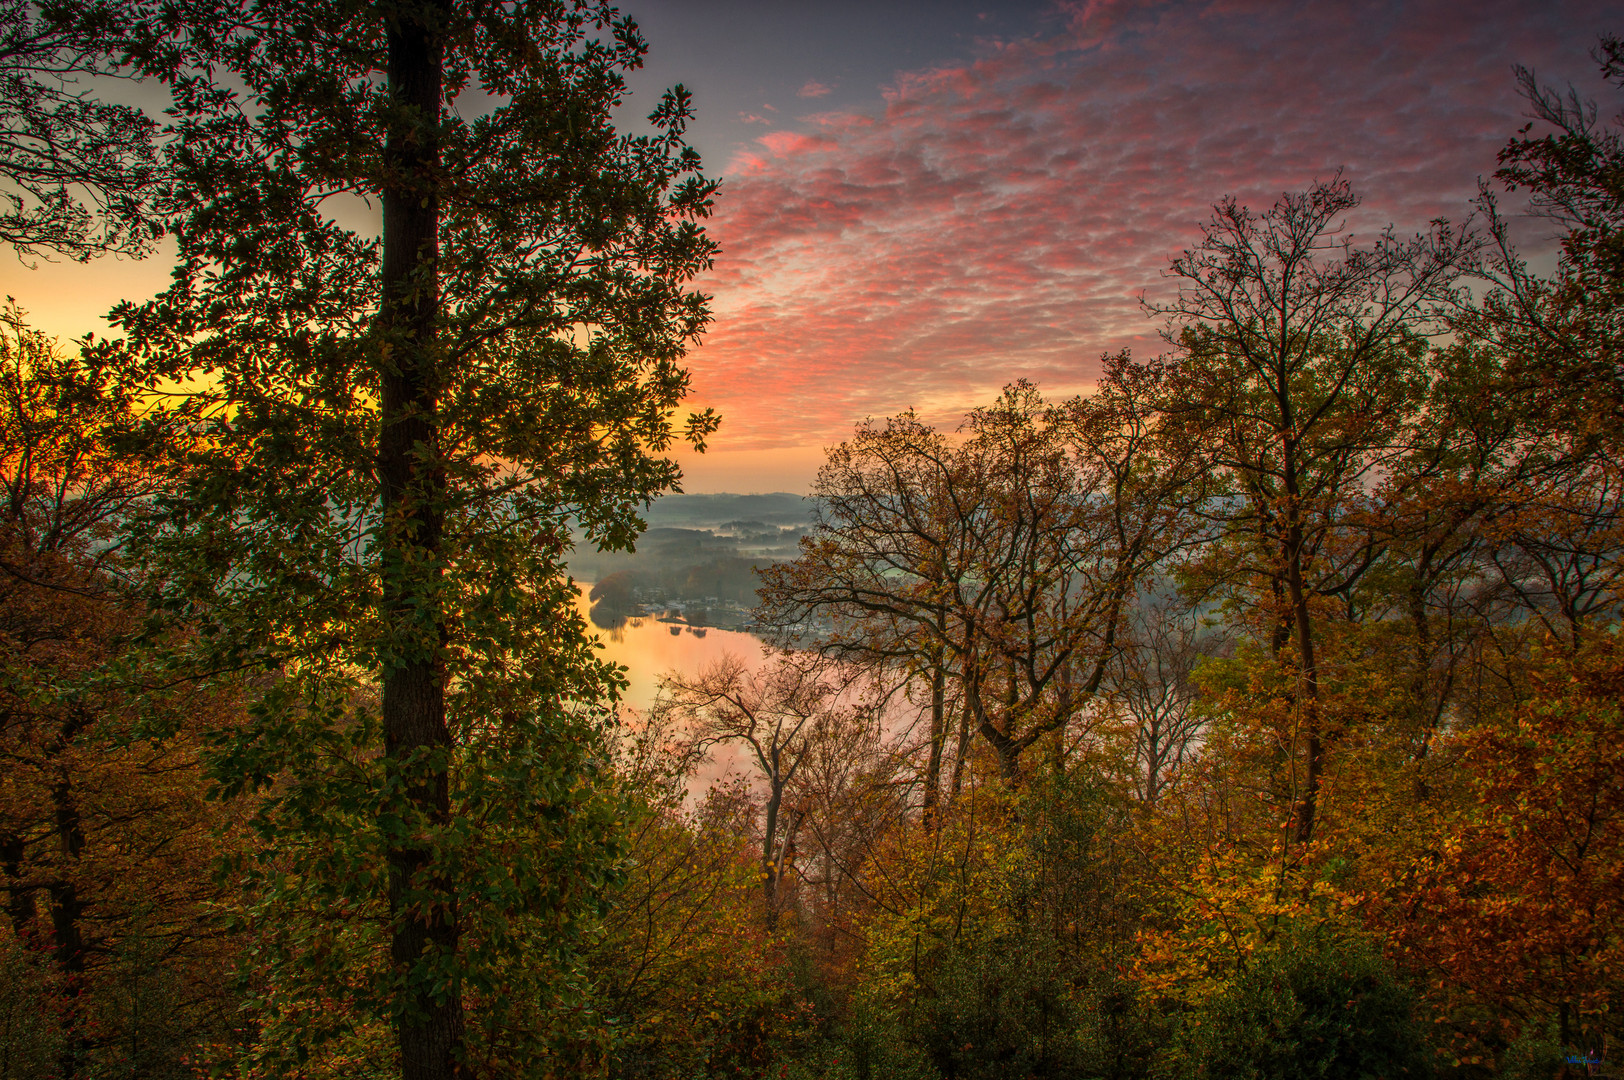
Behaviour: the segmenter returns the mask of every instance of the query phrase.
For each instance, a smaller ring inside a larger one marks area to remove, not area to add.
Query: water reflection
[[[652,705],[656,697],[660,677],[673,670],[690,676],[731,652],[754,667],[766,657],[763,642],[751,634],[711,627],[692,627],[663,621],[653,616],[629,617],[608,628],[596,628],[592,631],[603,644],[603,657],[625,668],[629,686],[623,695],[621,713],[627,722],[636,724],[638,714]],[[688,787],[691,797],[698,798],[706,789],[729,774],[751,775],[751,765],[742,747],[730,743],[714,747],[707,762],[691,778]],[[580,585],[577,602],[583,615],[589,615],[588,585]]]
[[[645,709],[654,702],[659,677],[672,669],[687,674],[695,673],[730,652],[755,665],[764,655],[764,646],[760,639],[750,634],[713,627],[692,627],[664,621],[651,616],[630,617],[609,628],[598,628],[593,631],[604,645],[603,657],[626,668],[629,686],[623,699],[625,704],[636,710]],[[580,585],[577,601],[584,616],[589,612],[588,585]]]

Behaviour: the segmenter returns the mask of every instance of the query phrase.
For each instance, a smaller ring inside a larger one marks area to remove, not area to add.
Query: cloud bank
[[[1359,235],[1389,224],[1413,233],[1434,217],[1465,218],[1479,178],[1493,172],[1496,152],[1523,121],[1511,66],[1521,62],[1595,97],[1606,93],[1587,55],[1608,14],[1600,4],[1487,3],[1465,18],[1457,2],[1288,5],[1252,0],[1157,4],[1092,0],[1064,7],[1054,33],[1034,39],[985,42],[978,56],[963,64],[900,73],[873,110],[817,112],[763,136],[729,164],[713,230],[724,251],[703,287],[715,294],[716,323],[690,359],[697,399],[723,411],[719,450],[821,446],[844,438],[857,420],[910,408],[947,424],[1010,380],[1029,376],[1056,394],[1083,390],[1096,375],[1099,355],[1126,347],[1151,355],[1160,343],[1139,299],[1170,287],[1160,274],[1174,253],[1195,241],[1212,203],[1228,193],[1257,208],[1342,169],[1366,201],[1349,225]]]

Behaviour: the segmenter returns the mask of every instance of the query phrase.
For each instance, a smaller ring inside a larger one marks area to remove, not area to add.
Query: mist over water
[[[722,607],[735,613],[734,625],[744,620],[741,612],[755,603],[754,591],[759,583],[752,568],[793,559],[812,518],[813,502],[798,494],[781,492],[766,494],[669,494],[657,500],[645,513],[649,531],[639,538],[635,552],[603,552],[581,540],[569,558],[569,569],[577,577],[578,605],[591,633],[603,644],[603,657],[626,668],[630,685],[623,699],[623,708],[645,710],[655,701],[659,677],[672,670],[691,676],[731,652],[754,666],[763,656],[763,642],[751,634],[715,627],[690,627],[661,622],[652,612],[665,606],[705,604],[712,609],[710,621],[727,621]],[[648,612],[609,630],[592,624],[587,596],[595,583],[630,573],[634,584],[668,598],[637,605]],[[726,575],[714,571],[725,564]]]
[[[646,616],[632,619],[614,629],[591,628],[591,633],[602,645],[602,657],[624,668],[629,685],[621,700],[621,714],[624,721],[635,724],[656,699],[660,677],[673,671],[692,676],[731,653],[753,667],[764,659],[764,643],[752,634],[714,628],[692,628]],[[751,764],[741,746],[725,743],[712,749],[711,755],[690,780],[689,792],[696,797],[727,774],[751,775]],[[591,606],[587,596],[593,583],[577,583],[579,611],[585,619]]]

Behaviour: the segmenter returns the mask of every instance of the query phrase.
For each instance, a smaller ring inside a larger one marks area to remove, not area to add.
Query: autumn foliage
[[[622,675],[595,655],[565,561],[572,538],[625,547],[642,528],[635,509],[674,483],[681,353],[710,317],[690,283],[716,252],[700,226],[716,189],[682,139],[690,99],[678,86],[654,114],[659,137],[617,136],[610,115],[643,51],[634,26],[601,4],[558,9],[547,52],[514,8],[481,9],[449,45],[453,72],[485,71],[474,44],[495,33],[524,91],[488,120],[445,119],[446,147],[417,129],[443,105],[432,79],[410,82],[427,104],[359,109],[350,128],[296,101],[373,101],[399,73],[335,6],[323,30],[354,46],[325,77],[256,50],[315,56],[300,5],[269,5],[279,37],[216,38],[157,18],[123,58],[182,92],[190,151],[237,131],[237,172],[203,153],[181,158],[189,280],[119,317],[131,340],[64,352],[7,310],[0,330],[0,1077],[495,1077],[1155,1080],[1618,1075],[1624,1047],[1624,447],[1619,435],[1624,143],[1590,111],[1523,78],[1536,123],[1505,146],[1498,175],[1565,234],[1553,276],[1531,273],[1488,193],[1479,230],[1441,222],[1356,243],[1341,228],[1360,198],[1340,175],[1257,209],[1226,198],[1171,266],[1160,357],[1106,356],[1092,393],[1055,400],[1022,378],[946,432],[911,412],[863,424],[829,452],[800,556],[761,574],[758,653],[666,676],[645,713],[621,708]],[[392,207],[384,258],[319,212],[328,181],[275,171],[307,150]],[[232,280],[201,268],[243,246],[232,214],[275,188],[302,232],[263,219]],[[254,118],[188,77],[218,61],[269,81]],[[629,578],[596,582],[599,621],[616,624],[638,606]],[[421,45],[464,8],[435,1],[406,21]],[[415,219],[418,266],[386,254]],[[1604,39],[1597,59],[1624,88],[1619,41]],[[320,256],[345,273],[285,272]],[[717,421],[703,412],[685,430],[700,443]],[[324,337],[288,313],[320,308]]]
[[[1526,1042],[1595,1047],[1614,1041],[1624,1000],[1624,716],[1619,710],[1624,666],[1617,637],[1607,633],[1573,655],[1544,656],[1527,702],[1456,741],[1465,796],[1428,836],[1431,844],[1395,889],[1382,916],[1394,936],[1396,953],[1424,973],[1436,995],[1441,1020],[1468,1046],[1473,1039],[1492,1045]]]

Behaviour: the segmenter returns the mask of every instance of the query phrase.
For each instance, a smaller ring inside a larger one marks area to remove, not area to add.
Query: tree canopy
[[[591,736],[617,681],[592,655],[560,564],[574,519],[596,543],[625,546],[640,527],[634,511],[676,481],[673,412],[687,384],[678,359],[708,321],[704,297],[686,286],[715,251],[700,225],[715,189],[682,139],[691,101],[679,85],[655,104],[646,132],[620,132],[614,113],[645,47],[632,20],[595,3],[494,6],[425,2],[378,7],[340,3],[150,5],[129,12],[127,49],[137,70],[172,89],[177,269],[166,293],[113,314],[124,335],[104,356],[166,400],[146,425],[173,458],[176,481],[143,514],[133,534],[160,607],[189,630],[178,665],[255,682],[249,720],[217,749],[209,769],[223,796],[260,792],[254,823],[266,846],[243,870],[262,912],[312,911],[313,921],[268,939],[264,1060],[300,1060],[335,1035],[386,1019],[394,1026],[404,1076],[442,1077],[526,1054],[535,1025],[467,1027],[465,994],[491,1017],[524,1014],[538,999],[515,988],[514,954],[560,942],[607,872],[612,834],[590,823],[610,809],[583,779],[596,768]],[[291,987],[348,991],[352,1009],[311,1018],[282,1007]],[[357,204],[382,209],[381,233],[353,221]],[[715,418],[699,415],[681,433],[700,444]]]

